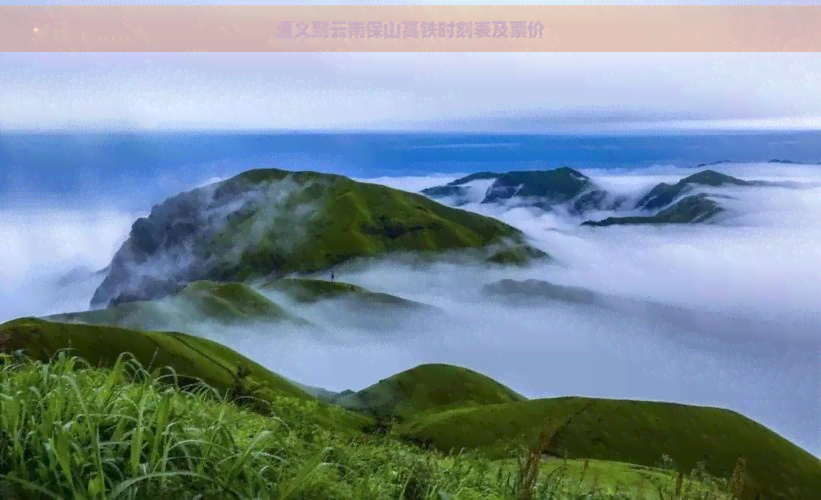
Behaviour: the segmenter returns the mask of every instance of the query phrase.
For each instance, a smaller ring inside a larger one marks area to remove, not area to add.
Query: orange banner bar
[[[0,52],[313,52],[323,51],[356,52],[440,52],[444,51],[489,52],[522,51],[567,52],[821,52],[821,6],[400,6],[0,6]]]

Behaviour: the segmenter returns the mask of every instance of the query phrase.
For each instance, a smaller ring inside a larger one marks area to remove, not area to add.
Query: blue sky
[[[11,54],[0,55],[0,126],[4,129],[83,128],[103,127],[134,128],[323,129],[380,129],[515,130],[619,127],[718,128],[759,127],[818,128],[821,123],[821,59],[815,54],[776,53],[228,53],[71,53]]]

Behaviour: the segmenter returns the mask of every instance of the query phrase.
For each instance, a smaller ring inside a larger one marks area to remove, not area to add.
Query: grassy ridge
[[[385,293],[374,292],[353,284],[314,279],[298,278],[281,278],[262,282],[258,285],[264,289],[283,292],[297,302],[310,303],[328,299],[349,299],[356,300],[366,305],[379,305],[417,307],[431,307],[426,305]]]
[[[512,390],[485,376],[469,369],[445,364],[424,364],[394,375],[362,390],[339,399],[337,403],[343,406],[354,408],[363,408],[377,415],[385,416],[389,415],[404,419],[415,418],[420,412],[439,411],[447,408],[474,405],[482,405],[522,401],[526,399]]]
[[[212,322],[230,324],[246,322],[286,320],[304,324],[304,320],[297,318],[246,285],[241,283],[219,283],[211,281],[198,281],[188,285],[178,292],[168,297],[162,299],[128,302],[101,309],[54,315],[45,318],[53,321],[64,322],[76,322],[106,325],[145,330],[181,329],[189,323],[204,322]]]
[[[394,251],[417,251],[428,252],[455,249],[484,248],[495,244],[503,245],[506,239],[512,240],[517,251],[509,255],[509,260],[523,261],[541,253],[523,244],[523,236],[519,231],[495,219],[445,206],[423,196],[378,185],[358,182],[342,177],[338,177],[316,194],[321,206],[307,224],[307,232],[310,236],[278,259],[265,258],[280,252],[277,248],[277,234],[266,235],[256,248],[246,254],[238,266],[228,266],[220,276],[243,279],[260,269],[276,268],[284,272],[312,272],[328,268],[356,257],[371,257]],[[507,246],[491,252],[491,257]]]
[[[664,452],[671,456],[682,469],[689,470],[702,460],[711,474],[722,477],[729,476],[739,456],[744,456],[750,476],[749,484],[761,492],[762,498],[775,499],[813,498],[821,492],[821,466],[818,459],[760,424],[729,410],[664,403],[566,397],[453,409],[427,415],[398,427],[400,434],[429,442],[440,449],[468,447],[502,455],[511,442],[530,442],[551,421],[560,420],[589,402],[590,407],[560,432],[552,452],[559,454],[567,453],[572,458],[584,457],[652,466]]]
[[[314,398],[286,380],[251,360],[213,341],[177,332],[158,332],[138,331],[109,326],[64,324],[32,318],[23,318],[0,325],[0,343],[5,351],[23,350],[28,357],[46,362],[59,351],[68,348],[93,366],[112,366],[121,353],[131,353],[142,366],[155,368],[170,367],[187,379],[199,379],[223,392],[232,386],[238,367],[243,366],[251,370],[250,381],[261,384],[260,393],[262,397],[276,393],[304,399]]]

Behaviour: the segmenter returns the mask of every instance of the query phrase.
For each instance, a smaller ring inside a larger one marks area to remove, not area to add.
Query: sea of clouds
[[[731,211],[716,224],[583,228],[570,215],[470,203],[462,208],[497,217],[523,230],[535,245],[553,255],[555,262],[521,270],[449,263],[422,265],[388,259],[365,268],[345,265],[336,272],[336,279],[435,306],[445,314],[399,311],[359,313],[348,304],[329,302],[313,305],[286,304],[321,327],[323,331],[280,323],[237,328],[203,324],[194,332],[221,341],[279,373],[307,385],[335,390],[360,389],[399,371],[427,362],[455,363],[480,371],[531,397],[577,394],[590,396],[662,400],[727,407],[754,418],[818,455],[821,451],[821,304],[821,168],[813,166],[758,164],[724,164],[714,168],[742,179],[794,181],[803,188],[720,188],[712,193],[728,196],[720,202]],[[84,309],[103,277],[92,272],[104,268],[127,236],[132,222],[142,214],[119,209],[113,201],[67,207],[54,200],[0,208],[0,320]],[[591,289],[608,297],[607,307],[565,303],[516,304],[482,295],[482,286],[503,278],[542,280]],[[638,171],[582,170],[603,187],[635,198],[659,182],[674,182],[694,171],[662,166]],[[366,180],[412,191],[454,180],[457,176],[436,175],[421,177],[388,177]],[[281,304],[288,300],[283,295],[263,292]]]

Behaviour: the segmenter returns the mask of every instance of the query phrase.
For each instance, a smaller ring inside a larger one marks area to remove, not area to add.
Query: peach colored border
[[[422,52],[457,51],[495,52],[514,51],[585,52],[816,52],[821,50],[821,6],[44,6],[0,6],[0,52],[147,52],[160,51],[247,52],[314,52],[319,51],[384,52],[399,51]],[[296,36],[305,26],[310,37]],[[291,39],[285,36],[290,21]]]

